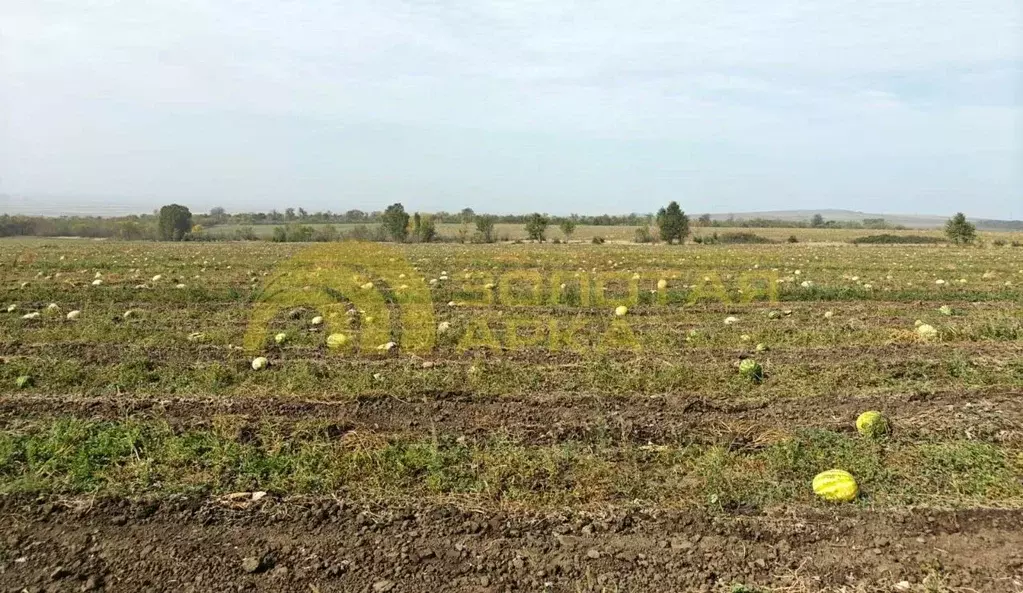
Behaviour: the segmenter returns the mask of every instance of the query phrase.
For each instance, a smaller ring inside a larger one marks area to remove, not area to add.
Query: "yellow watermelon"
[[[812,484],[815,494],[826,500],[834,502],[849,502],[855,500],[858,494],[858,486],[855,479],[849,472],[838,469],[831,469],[815,476]]]

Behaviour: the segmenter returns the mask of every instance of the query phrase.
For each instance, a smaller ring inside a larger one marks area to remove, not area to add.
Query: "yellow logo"
[[[271,324],[280,316],[298,307],[315,309],[323,319],[329,347],[335,351],[364,354],[385,353],[395,344],[405,353],[427,355],[438,345],[438,335],[445,334],[443,342],[461,352],[477,349],[499,350],[542,349],[584,352],[591,350],[639,350],[643,335],[633,330],[629,322],[633,308],[659,308],[711,301],[727,303],[777,299],[777,273],[743,273],[736,276],[704,273],[686,282],[677,271],[663,270],[641,274],[620,272],[566,273],[524,269],[508,271],[499,278],[467,275],[464,283],[448,280],[435,286],[437,294],[458,295],[458,308],[469,316],[437,326],[430,284],[409,262],[400,246],[379,243],[347,242],[314,244],[278,267],[256,302],[243,342],[249,352],[261,351],[268,343]]]
[[[317,310],[322,317],[328,334],[341,333],[349,336],[347,343],[361,353],[381,352],[380,346],[391,342],[398,343],[404,352],[424,354],[431,350],[435,342],[434,314],[429,289],[396,246],[386,244],[348,242],[318,244],[302,251],[277,269],[264,289],[254,307],[243,343],[246,350],[256,352],[266,344],[268,326],[275,317],[297,307],[308,307]]]

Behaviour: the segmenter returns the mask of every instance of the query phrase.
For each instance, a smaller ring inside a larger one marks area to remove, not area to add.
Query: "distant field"
[[[784,241],[793,235],[801,242],[845,242],[860,236],[885,233],[908,236],[926,236],[943,237],[941,229],[880,230],[828,229],[772,228],[704,228],[693,226],[691,238],[699,236],[709,236],[716,232],[720,234],[730,232],[750,232],[773,240]],[[595,237],[601,237],[608,241],[633,241],[637,226],[578,226],[572,237],[573,241],[590,241]],[[496,224],[496,235],[500,241],[525,240],[526,234],[522,224]],[[984,242],[998,239],[1023,241],[1023,232],[981,232],[977,234]],[[453,239],[458,237],[462,224],[438,224],[438,233],[441,237]],[[217,235],[230,235],[244,226],[240,225],[226,225],[209,228],[207,232]],[[267,238],[272,236],[275,225],[255,225],[250,227],[258,237]],[[548,239],[565,239],[564,235],[555,225],[548,229]],[[346,232],[359,225],[353,224],[335,224],[339,232]],[[470,237],[475,230],[475,226],[470,226],[468,232]],[[316,228],[327,225],[307,225]],[[376,223],[364,226],[375,227]]]

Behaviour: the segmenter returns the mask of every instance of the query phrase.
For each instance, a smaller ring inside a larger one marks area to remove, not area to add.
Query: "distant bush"
[[[992,245],[996,247],[1003,247],[1008,243],[1003,239],[997,239],[993,240]]]
[[[364,224],[360,224],[355,226],[341,235],[344,240],[357,241],[387,241],[387,230],[381,225],[373,227]]]
[[[858,237],[850,241],[854,244],[937,244],[946,243],[945,239],[939,237],[927,236],[912,236],[885,234],[874,235]]]
[[[292,223],[286,226],[279,226],[274,228],[271,241],[276,242],[312,242],[315,232],[314,228],[310,226]]]
[[[798,243],[798,240],[796,236],[794,235],[790,235],[787,240],[788,243]]]
[[[654,243],[655,239],[648,226],[644,226],[635,228],[634,237],[634,243]]]
[[[768,244],[775,243],[775,241],[751,232],[730,232],[721,234],[717,239],[717,242],[727,244]]]
[[[602,237],[598,236],[594,236],[591,240],[592,245],[593,244],[604,244],[606,240]]]
[[[258,240],[259,236],[255,232],[252,226],[244,226],[234,230],[232,237],[235,240],[242,240],[251,241]]]

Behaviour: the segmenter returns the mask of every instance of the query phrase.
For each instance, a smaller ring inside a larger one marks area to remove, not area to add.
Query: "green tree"
[[[576,222],[569,218],[567,218],[560,221],[559,227],[565,237],[566,240],[570,239],[576,228]]]
[[[541,242],[545,241],[545,236],[546,230],[549,224],[549,219],[545,216],[539,213],[531,213],[526,219],[525,230],[529,239]]]
[[[435,217],[428,214],[421,217],[421,221],[418,240],[425,243],[432,242],[436,237]]]
[[[422,215],[417,212],[412,219],[412,239],[416,242],[430,242],[436,237],[436,230],[434,217],[430,215]]]
[[[162,207],[159,212],[158,219],[158,235],[160,240],[171,241],[180,241],[189,233],[192,227],[192,215],[190,211],[187,207],[176,204],[170,204]]]
[[[951,241],[957,245],[972,244],[976,238],[976,229],[975,225],[967,221],[965,216],[962,212],[958,212],[946,222],[945,229],[945,233]]]
[[[481,241],[485,243],[493,243],[495,240],[494,233],[496,217],[492,215],[480,215],[475,217],[475,224]]]
[[[707,227],[711,226],[712,221],[710,213],[705,213],[700,216],[698,220],[700,226]]]
[[[823,217],[819,212],[812,217],[810,224],[812,228],[820,228],[825,226],[825,221]]]
[[[117,233],[120,238],[126,240],[138,240],[143,238],[145,234],[143,227],[138,221],[128,220],[119,223]]]
[[[412,218],[412,240],[417,243],[420,239],[422,220],[420,213],[416,212]]]
[[[656,216],[656,223],[660,232],[660,238],[669,244],[676,240],[681,244],[689,234],[689,219],[681,209],[677,202],[673,201],[665,208],[663,206],[658,212]]]
[[[407,240],[408,234],[409,216],[401,203],[396,203],[387,207],[381,216],[381,223],[387,235],[393,240],[397,242],[403,242]]]

